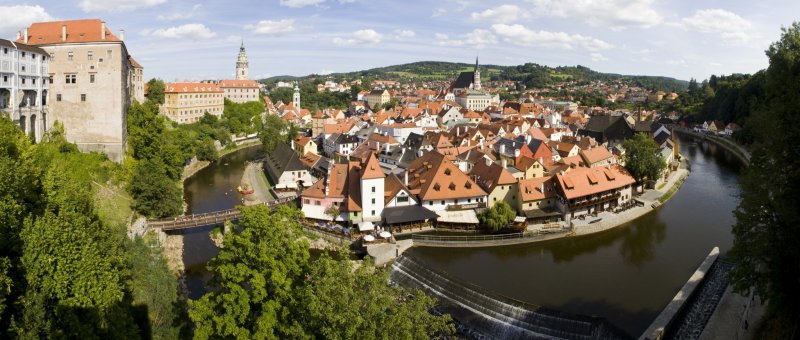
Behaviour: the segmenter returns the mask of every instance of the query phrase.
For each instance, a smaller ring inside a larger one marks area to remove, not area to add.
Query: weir
[[[631,339],[631,337],[613,325],[601,318],[569,314],[549,308],[532,305],[487,291],[477,286],[455,280],[445,273],[432,270],[411,256],[403,255],[393,263],[390,275],[391,280],[403,287],[422,290],[437,297],[439,301],[438,310],[451,315],[458,325],[459,331],[470,338],[527,339],[536,338],[545,339]]]

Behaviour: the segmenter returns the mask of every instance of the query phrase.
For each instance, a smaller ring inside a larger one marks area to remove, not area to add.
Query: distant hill
[[[482,80],[513,80],[525,84],[527,88],[544,86],[567,80],[572,80],[576,82],[626,80],[635,85],[665,91],[685,91],[688,87],[687,81],[666,77],[654,76],[624,75],[598,72],[583,66],[566,66],[554,67],[544,66],[532,63],[516,66],[481,65]],[[334,73],[322,76],[314,74],[303,77],[277,76],[261,80],[267,83],[281,81],[306,80],[314,78],[349,79],[364,78],[405,81],[409,80],[424,81],[447,80],[455,79],[460,72],[473,70],[474,64],[431,61],[423,61],[411,63],[375,68],[366,70],[342,73]]]

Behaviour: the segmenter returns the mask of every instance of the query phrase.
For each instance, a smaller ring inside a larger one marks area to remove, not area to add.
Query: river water
[[[738,203],[738,176],[741,166],[733,156],[712,144],[705,142],[694,144],[687,140],[681,140],[681,153],[690,160],[692,171],[680,191],[667,203],[653,212],[621,227],[597,234],[525,245],[485,248],[413,248],[409,251],[428,266],[448,273],[454,277],[508,297],[577,314],[603,317],[632,335],[639,336],[685,282],[714,246],[718,246],[724,255],[732,245],[731,225],[736,221],[732,213]],[[245,162],[259,156],[259,148],[252,148],[224,157],[185,182],[186,199],[191,213],[228,209],[239,203],[241,198],[235,191],[241,178]],[[209,278],[204,264],[218,252],[208,238],[209,229],[186,232],[184,256],[191,299],[199,298],[203,293],[203,282]]]

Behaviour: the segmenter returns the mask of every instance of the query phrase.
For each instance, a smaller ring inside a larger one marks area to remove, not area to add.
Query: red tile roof
[[[33,45],[70,43],[105,42],[120,42],[121,40],[116,37],[106,25],[105,30],[106,36],[104,40],[101,33],[102,19],[83,19],[81,20],[76,20],[45,22],[32,23],[28,30],[28,44]],[[66,41],[62,41],[62,27],[66,25]],[[24,42],[24,38],[20,38],[17,42]]]
[[[585,196],[620,188],[632,184],[636,181],[621,167],[617,166],[609,166],[611,167],[589,168],[578,168],[564,174],[558,174],[556,175],[559,186],[567,199],[571,199]]]

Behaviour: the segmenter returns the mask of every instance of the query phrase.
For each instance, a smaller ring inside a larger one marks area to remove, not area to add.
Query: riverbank
[[[688,129],[675,127],[674,131],[697,138],[709,141],[723,148],[738,158],[744,165],[749,165],[751,156],[750,152],[744,147],[727,138],[725,138],[713,135],[696,132]]]
[[[212,162],[196,160],[185,166],[182,173],[181,182],[181,186],[185,180],[193,176],[198,172],[203,169],[209,166]],[[261,141],[255,141],[251,142],[245,143],[232,148],[226,148],[219,151],[219,157],[221,158],[227,155],[247,148],[261,145]]]

